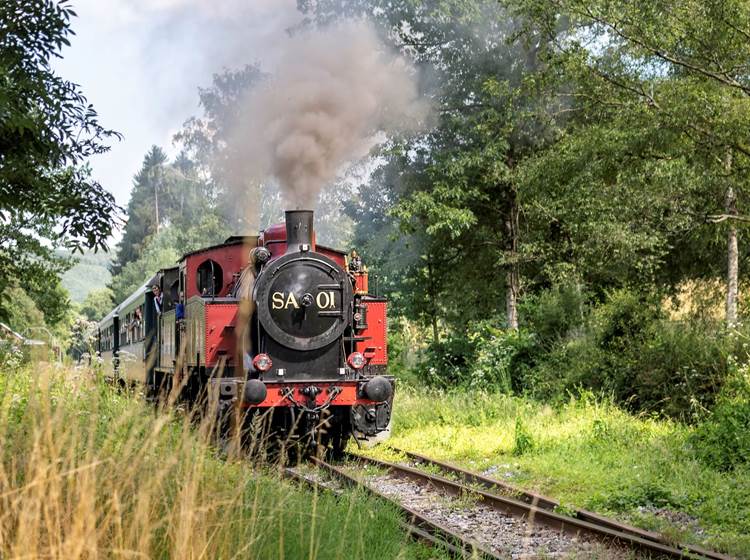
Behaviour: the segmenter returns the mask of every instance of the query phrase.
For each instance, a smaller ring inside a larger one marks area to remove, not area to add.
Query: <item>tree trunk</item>
[[[507,325],[509,329],[518,330],[517,300],[518,290],[518,276],[517,271],[511,270],[506,275],[507,286],[506,291],[506,309]]]
[[[728,259],[727,280],[726,313],[726,326],[733,327],[737,322],[738,294],[738,248],[737,229],[734,221],[731,218],[727,220],[728,226],[728,238],[727,255]],[[727,190],[726,199],[726,213],[729,215],[737,215],[736,202],[736,197],[733,188],[731,187]]]
[[[511,199],[506,224],[507,244],[506,259],[508,262],[506,276],[506,319],[508,328],[518,331],[518,323],[517,302],[520,285],[520,280],[518,260],[519,213],[517,194],[513,188],[511,195]]]
[[[158,180],[155,172],[152,176],[154,180],[154,196],[155,218],[155,229],[156,233],[159,233],[160,219],[159,213],[158,192]]]
[[[727,261],[727,284],[726,307],[726,323],[728,327],[733,327],[737,322],[738,294],[738,245],[737,230],[733,216],[737,216],[736,195],[731,183],[726,192],[725,203],[725,214],[730,217],[727,219],[728,228]],[[732,154],[729,149],[725,157],[724,165],[727,176],[727,180],[731,180]]]
[[[428,292],[431,301],[430,308],[431,321],[433,338],[433,342],[435,345],[439,344],[439,335],[437,307],[437,297],[432,260],[428,255]]]

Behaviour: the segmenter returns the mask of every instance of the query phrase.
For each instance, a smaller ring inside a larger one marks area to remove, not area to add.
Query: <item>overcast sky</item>
[[[274,45],[285,37],[284,30],[299,20],[293,0],[74,0],[73,4],[78,17],[71,22],[75,35],[55,66],[61,76],[78,83],[99,114],[101,124],[123,134],[123,140],[114,143],[110,152],[91,159],[95,178],[114,194],[121,205],[127,204],[133,176],[139,168],[145,152],[154,144],[162,146],[171,156],[175,152],[171,138],[187,118],[200,113],[197,88],[210,85],[212,74],[226,67],[232,68],[258,61],[265,67],[273,64]]]

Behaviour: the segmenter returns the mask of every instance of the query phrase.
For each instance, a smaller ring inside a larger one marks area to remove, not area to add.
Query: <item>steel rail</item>
[[[406,533],[412,539],[424,542],[431,546],[439,547],[447,551],[457,558],[468,559],[467,550],[459,547],[444,538],[440,538],[436,531],[431,532],[413,523],[403,520],[399,520],[399,525]],[[327,491],[339,494],[336,490],[328,487],[312,479],[306,477],[296,472],[290,468],[284,468],[281,472],[282,477],[310,487],[312,490],[320,492]],[[363,486],[370,494],[376,494],[367,488]],[[400,509],[405,510],[400,504],[396,504]],[[408,516],[409,513],[407,509],[404,513]],[[379,497],[387,498],[378,494]],[[392,499],[388,501],[395,503]]]
[[[515,486],[462,468],[454,464],[430,458],[426,456],[392,447],[393,452],[402,454],[414,462],[435,467],[459,477],[467,482],[481,486],[491,491],[499,491],[513,496],[527,503],[544,509],[553,510],[561,505],[558,501],[546,496],[519,488]],[[583,509],[572,509],[572,516],[578,519],[666,545],[672,544],[664,536],[658,533],[638,528]],[[730,556],[689,544],[684,544],[679,547],[701,557],[713,560],[735,560]]]
[[[407,466],[354,454],[348,454],[350,458],[386,470],[394,475],[414,479],[442,489],[454,495],[468,494],[480,497],[485,504],[511,515],[534,521],[571,535],[586,535],[600,542],[625,545],[629,548],[673,558],[704,560],[718,556],[708,556],[684,548],[680,549],[670,545],[592,522],[563,515],[531,503],[466,485],[438,475],[432,474]],[[719,556],[719,558],[731,558],[724,556]]]
[[[352,487],[362,488],[368,493],[392,504],[404,513],[408,521],[404,526],[409,535],[443,547],[456,556],[467,559],[484,558],[490,560],[504,560],[504,557],[497,555],[479,543],[462,535],[443,525],[427,518],[418,512],[367,485],[359,478],[348,473],[340,467],[332,465],[318,458],[311,458],[312,462],[331,476]]]

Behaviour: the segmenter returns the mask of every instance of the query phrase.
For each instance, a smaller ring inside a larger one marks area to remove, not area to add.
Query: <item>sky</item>
[[[265,69],[273,66],[275,45],[286,36],[285,30],[299,21],[294,0],[73,0],[72,4],[78,16],[72,22],[71,46],[62,51],[63,58],[55,63],[55,68],[62,77],[77,83],[99,114],[100,125],[121,132],[123,140],[113,142],[110,152],[90,159],[94,178],[115,195],[118,204],[127,205],[133,178],[150,146],[156,144],[174,156],[177,150],[172,143],[172,136],[190,116],[199,115],[198,88],[210,86],[212,74],[227,68],[235,68],[258,61]]]

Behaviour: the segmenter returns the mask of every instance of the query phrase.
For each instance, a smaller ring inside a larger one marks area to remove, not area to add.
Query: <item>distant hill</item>
[[[104,287],[111,280],[111,275],[108,269],[112,254],[100,252],[98,253],[86,252],[82,255],[78,254],[72,256],[78,262],[62,276],[62,284],[69,292],[72,300],[79,303],[83,301],[91,290]],[[71,256],[68,252],[67,256]]]

